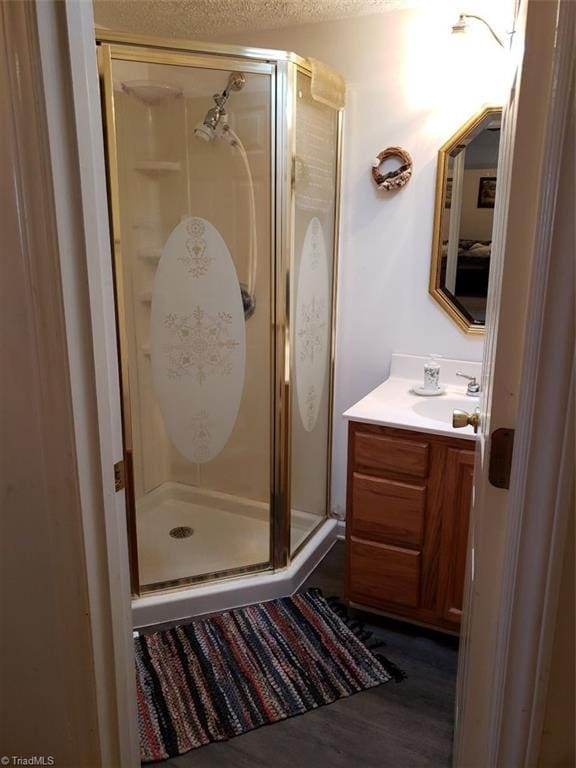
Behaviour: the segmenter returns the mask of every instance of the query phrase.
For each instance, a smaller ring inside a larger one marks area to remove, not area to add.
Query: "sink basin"
[[[480,401],[476,398],[470,397],[439,396],[434,398],[428,398],[412,405],[412,410],[416,413],[426,418],[446,424],[452,425],[452,414],[455,409],[466,411],[470,413],[474,411]]]

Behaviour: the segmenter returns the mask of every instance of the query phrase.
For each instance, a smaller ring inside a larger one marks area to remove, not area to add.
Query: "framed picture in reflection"
[[[494,208],[496,192],[496,177],[480,177],[479,181],[479,185],[477,207],[480,208]]]
[[[445,209],[450,209],[451,207],[452,196],[453,184],[453,178],[448,178],[446,179],[445,202]]]

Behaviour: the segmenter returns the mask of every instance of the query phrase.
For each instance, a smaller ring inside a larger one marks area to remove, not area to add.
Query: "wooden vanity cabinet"
[[[372,425],[350,421],[349,430],[347,507],[347,596],[350,603],[435,627],[458,631],[461,617],[474,463],[474,442],[464,439]]]

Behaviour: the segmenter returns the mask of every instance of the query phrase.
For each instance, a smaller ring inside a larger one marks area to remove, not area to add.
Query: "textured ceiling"
[[[240,32],[270,29],[307,23],[347,18],[406,8],[421,4],[422,0],[94,0],[95,18],[97,24],[116,31],[127,31],[158,36],[176,36],[194,39],[221,38],[227,34]]]

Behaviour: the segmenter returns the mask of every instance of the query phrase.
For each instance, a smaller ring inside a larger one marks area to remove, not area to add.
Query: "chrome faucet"
[[[457,371],[456,375],[460,377],[464,378],[468,380],[467,390],[466,394],[469,396],[477,396],[480,392],[480,386],[477,381],[475,376],[471,376]]]

